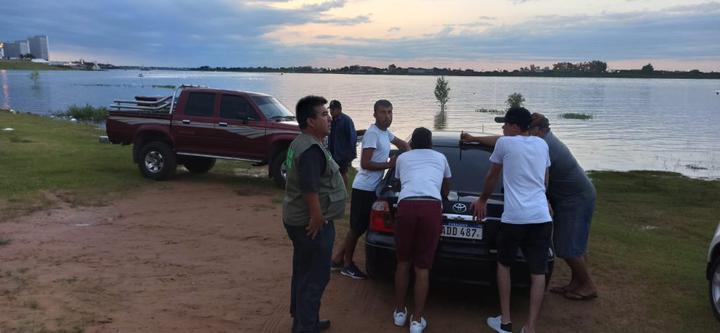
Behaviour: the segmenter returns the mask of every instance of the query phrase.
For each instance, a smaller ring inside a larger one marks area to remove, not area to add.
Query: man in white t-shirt
[[[450,167],[444,155],[432,149],[432,132],[421,126],[413,131],[411,143],[412,150],[404,153],[397,158],[395,170],[395,177],[400,180],[401,184],[395,229],[395,243],[397,262],[395,277],[396,305],[393,316],[395,326],[404,326],[407,318],[407,309],[405,299],[408,287],[411,266],[414,267],[415,276],[414,299],[414,311],[410,321],[410,333],[421,333],[428,324],[423,315],[429,284],[429,272],[432,265],[442,230],[442,199],[447,197],[449,190]]]
[[[483,192],[475,204],[475,215],[481,221],[485,216],[486,204],[502,172],[504,191],[504,207],[497,239],[498,254],[497,279],[501,310],[501,316],[487,318],[487,324],[496,331],[501,333],[512,332],[510,309],[510,267],[514,262],[519,247],[521,249],[531,274],[531,283],[529,317],[522,331],[528,333],[534,333],[544,294],[545,280],[552,230],[552,220],[546,195],[546,191],[550,162],[548,145],[540,138],[528,134],[532,118],[530,112],[526,108],[516,107],[508,110],[505,116],[496,118],[497,122],[504,123],[503,128],[504,136],[498,139],[490,159],[492,165],[486,177]]]
[[[410,146],[405,141],[394,136],[388,129],[392,122],[393,106],[389,101],[383,99],[375,102],[373,115],[375,119],[375,123],[369,127],[363,136],[361,158],[360,163],[361,169],[356,175],[352,187],[350,221],[350,228],[340,249],[334,257],[332,263],[332,270],[340,270],[341,275],[356,279],[366,279],[367,275],[356,266],[353,261],[354,253],[358,240],[367,229],[369,224],[369,218],[372,206],[376,199],[375,191],[384,174],[384,170],[391,168],[395,165],[395,156],[389,157],[391,148],[390,143],[403,150],[409,150]]]

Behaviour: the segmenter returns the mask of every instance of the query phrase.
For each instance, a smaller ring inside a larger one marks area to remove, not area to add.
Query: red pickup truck
[[[178,165],[183,165],[192,173],[205,173],[214,166],[216,159],[252,161],[257,165],[268,165],[268,174],[279,186],[285,186],[285,176],[284,161],[289,144],[300,132],[294,116],[285,106],[272,96],[258,93],[215,89],[193,86],[179,86],[170,97],[149,97],[137,96],[133,101],[116,101],[111,106],[106,125],[108,140],[114,144],[133,144],[133,158],[143,176],[157,180],[164,180],[171,176]]]

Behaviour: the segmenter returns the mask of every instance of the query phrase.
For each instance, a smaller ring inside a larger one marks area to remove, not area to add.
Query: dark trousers
[[[315,333],[319,332],[318,326],[321,298],[330,278],[330,272],[332,251],[335,235],[334,223],[330,220],[317,235],[314,240],[307,236],[305,226],[292,226],[284,225],[293,244],[293,270],[291,284],[291,299],[290,312],[293,319],[293,333]]]

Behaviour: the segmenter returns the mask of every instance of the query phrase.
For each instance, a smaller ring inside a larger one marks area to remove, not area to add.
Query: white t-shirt
[[[503,165],[504,204],[504,211],[501,219],[502,223],[519,224],[528,224],[549,222],[553,220],[549,213],[544,181],[546,170],[550,165],[549,152],[548,146],[543,139],[533,136],[501,136],[497,141],[494,151],[490,157],[490,162]]]
[[[375,148],[370,161],[374,162],[383,163],[388,161],[391,146],[391,142],[395,136],[388,130],[383,131],[378,128],[373,123],[367,130],[363,136],[362,143],[362,149]],[[383,170],[372,171],[361,168],[359,172],[357,173],[353,182],[352,188],[367,191],[375,191],[384,174]]]
[[[422,196],[428,196],[441,200],[441,189],[443,178],[451,178],[451,173],[450,168],[446,158],[443,154],[431,149],[415,149],[402,154],[397,158],[395,172],[395,177],[401,180],[401,191],[399,195],[399,200],[409,197]]]

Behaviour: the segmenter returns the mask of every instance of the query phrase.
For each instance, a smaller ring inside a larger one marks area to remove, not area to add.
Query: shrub
[[[100,122],[106,120],[108,115],[108,109],[104,107],[94,107],[88,104],[84,106],[71,105],[66,112],[60,114],[60,115],[74,118],[81,121],[85,121]]]

